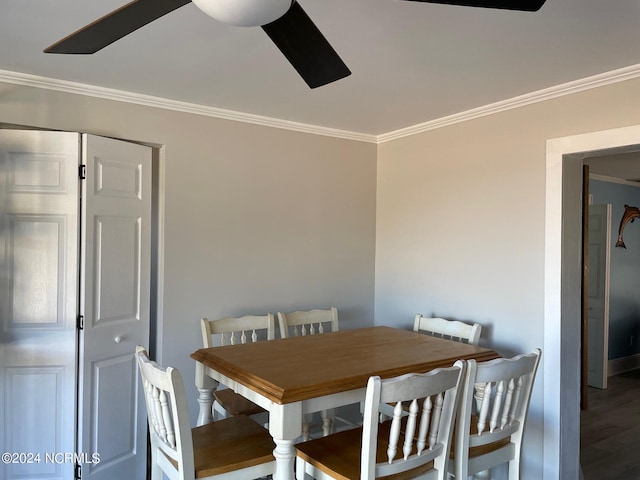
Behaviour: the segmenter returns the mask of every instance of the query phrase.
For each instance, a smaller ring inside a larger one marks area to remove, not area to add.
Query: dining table
[[[423,373],[437,368],[450,366],[458,359],[484,361],[499,358],[498,354],[491,349],[435,337],[412,331],[385,326],[371,327],[281,339],[199,349],[190,355],[196,362],[196,383],[199,405],[198,426],[212,421],[213,393],[220,383],[262,407],[269,413],[268,429],[276,445],[273,454],[276,460],[274,480],[294,480],[295,442],[301,434],[303,415],[364,401],[367,380],[372,376],[388,378],[409,373]]]

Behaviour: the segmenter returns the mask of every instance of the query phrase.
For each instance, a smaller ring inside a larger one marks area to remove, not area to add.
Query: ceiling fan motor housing
[[[285,14],[293,4],[293,0],[193,0],[194,4],[209,16],[223,23],[238,26],[252,27],[265,25],[276,20]]]

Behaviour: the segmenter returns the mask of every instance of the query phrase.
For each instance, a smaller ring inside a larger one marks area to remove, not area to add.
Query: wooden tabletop
[[[500,357],[494,350],[433,337],[420,333],[388,327],[367,328],[312,335],[237,345],[198,349],[190,357],[279,404],[284,404],[366,387],[369,376],[376,375],[385,378],[413,372],[426,372],[435,368],[450,366],[458,359],[473,359],[484,361]]]

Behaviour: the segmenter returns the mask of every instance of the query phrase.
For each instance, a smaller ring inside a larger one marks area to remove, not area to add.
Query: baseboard
[[[640,368],[640,354],[635,354],[630,356],[609,360],[607,365],[608,369],[607,376],[611,376],[626,372]]]

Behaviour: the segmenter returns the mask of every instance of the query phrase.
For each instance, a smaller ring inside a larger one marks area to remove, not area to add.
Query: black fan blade
[[[338,80],[352,74],[348,68],[299,4],[294,1],[290,9],[283,16],[271,23],[262,26],[263,29],[304,80],[310,88],[315,88]]]
[[[134,0],[129,3],[91,23],[45,49],[44,53],[79,54],[92,54],[151,22],[191,2],[191,0]]]
[[[527,11],[538,11],[547,0],[409,0],[413,1],[464,6],[474,7],[491,8]]]

